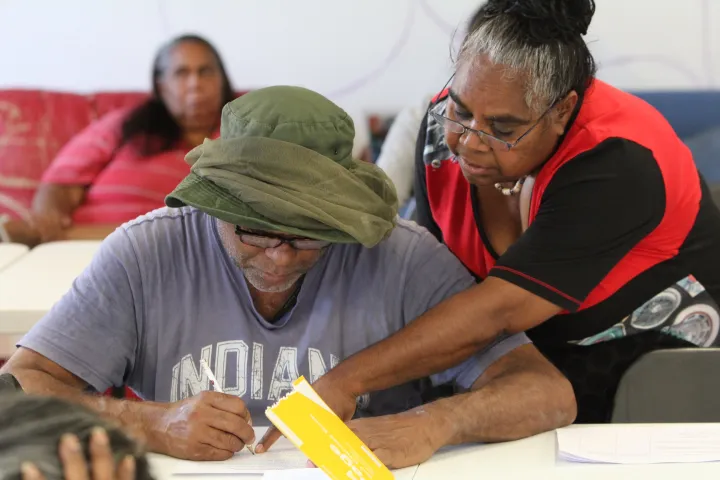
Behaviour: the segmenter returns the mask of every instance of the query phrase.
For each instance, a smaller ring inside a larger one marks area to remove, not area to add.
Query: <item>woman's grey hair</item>
[[[474,61],[485,56],[491,63],[504,66],[507,78],[523,78],[526,86],[525,100],[529,108],[537,113],[542,112],[574,90],[579,94],[583,94],[597,72],[595,62],[582,36],[586,33],[595,9],[594,0],[489,0],[473,17],[471,32],[461,46],[457,61],[458,65]]]
[[[53,397],[42,397],[26,395],[22,393],[8,393],[0,395],[0,480],[22,479],[21,466],[23,462],[31,462],[42,472],[47,480],[63,480],[63,472],[58,453],[60,438],[67,433],[76,435],[83,446],[87,459],[89,452],[89,441],[93,428],[102,426],[107,432],[116,463],[131,454],[136,460],[136,480],[152,480],[147,460],[137,443],[132,440],[117,427],[110,424],[93,412],[81,406]]]

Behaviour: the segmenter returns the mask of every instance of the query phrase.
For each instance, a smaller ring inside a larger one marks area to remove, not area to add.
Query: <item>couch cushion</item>
[[[665,91],[635,92],[635,94],[655,107],[669,122],[679,137],[686,139],[714,127],[720,126],[720,90],[693,90],[691,91]]]
[[[686,145],[691,149],[695,163],[698,169],[710,184],[720,183],[720,125],[690,138],[685,141]]]
[[[34,193],[44,170],[62,146],[74,135],[89,124],[93,116],[90,104],[85,96],[75,94],[30,90],[0,90],[0,214],[7,213],[14,218],[21,218],[28,214]]]
[[[122,108],[131,107],[138,105],[149,96],[147,93],[139,92],[105,92],[93,94],[90,98],[94,109],[95,119],[99,119],[109,112]]]

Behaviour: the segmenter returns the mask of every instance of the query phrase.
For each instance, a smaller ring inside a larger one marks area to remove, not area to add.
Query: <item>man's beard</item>
[[[259,291],[267,293],[278,293],[286,291],[290,289],[295,285],[302,275],[301,273],[291,275],[285,282],[278,284],[267,285],[262,275],[262,272],[253,267],[247,268],[243,268],[237,260],[233,258],[234,263],[243,271],[243,274],[247,282]]]

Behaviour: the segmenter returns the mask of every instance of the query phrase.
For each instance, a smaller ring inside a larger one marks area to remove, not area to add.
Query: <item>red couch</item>
[[[13,218],[21,218],[28,213],[36,189],[44,171],[64,144],[93,121],[114,109],[139,104],[148,94],[138,92],[98,93],[86,95],[38,90],[0,90],[0,214],[7,213]]]
[[[135,92],[97,93],[85,95],[61,92],[19,89],[15,90],[0,90],[0,214],[7,213],[13,218],[23,218],[28,212],[35,192],[42,174],[60,149],[67,141],[92,122],[111,110],[137,104],[147,97],[146,93]]]

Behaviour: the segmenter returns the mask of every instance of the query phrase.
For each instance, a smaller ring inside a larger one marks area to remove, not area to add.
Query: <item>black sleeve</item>
[[[665,206],[665,188],[662,174],[650,150],[625,139],[612,138],[566,163],[554,175],[543,194],[537,215],[523,235],[502,256],[489,274],[513,283],[571,312],[576,311],[588,295],[623,257],[658,226],[664,216]]]
[[[420,225],[424,227],[441,242],[443,242],[442,233],[439,227],[434,220],[429,203],[427,191],[426,176],[426,169],[423,158],[427,134],[427,121],[428,116],[426,115],[421,124],[417,139],[415,154],[414,194],[416,202],[416,222]]]

